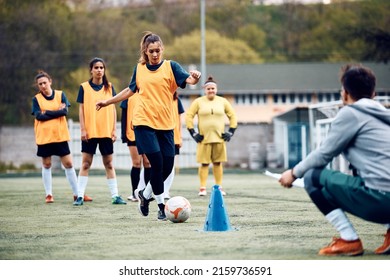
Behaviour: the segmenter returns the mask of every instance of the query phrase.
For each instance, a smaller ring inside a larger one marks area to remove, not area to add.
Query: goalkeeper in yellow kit
[[[217,95],[217,84],[210,75],[204,86],[205,95],[197,98],[192,103],[186,114],[186,126],[192,137],[197,143],[197,162],[201,164],[198,171],[200,182],[199,196],[203,196],[207,195],[206,185],[209,171],[209,164],[213,163],[213,173],[216,185],[218,185],[223,195],[227,195],[222,188],[223,170],[222,163],[227,161],[226,142],[230,141],[237,127],[237,119],[235,111],[227,99]],[[198,120],[198,133],[194,128],[194,118],[197,114]],[[225,133],[226,115],[229,120],[229,129]]]

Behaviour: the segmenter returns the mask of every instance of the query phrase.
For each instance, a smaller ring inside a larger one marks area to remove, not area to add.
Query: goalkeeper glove
[[[202,141],[204,138],[205,137],[194,131],[196,130],[193,129],[189,129],[187,130],[191,133],[190,134],[194,140],[198,143],[202,142]]]
[[[224,133],[222,133],[222,139],[227,142],[229,142],[230,141],[232,136],[234,135],[235,129],[236,128],[229,128],[228,132]]]

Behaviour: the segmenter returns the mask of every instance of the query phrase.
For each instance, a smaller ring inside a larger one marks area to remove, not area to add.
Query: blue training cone
[[[229,218],[227,212],[224,202],[223,197],[218,185],[214,185],[213,188],[210,199],[209,206],[204,226],[204,231],[226,231],[233,230],[230,224]]]

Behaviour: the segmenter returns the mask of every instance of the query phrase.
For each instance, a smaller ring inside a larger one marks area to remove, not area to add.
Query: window
[[[295,103],[295,99],[296,95],[293,93],[294,94],[290,94],[290,103],[293,104]]]
[[[286,98],[287,100],[286,94],[282,94],[281,97],[281,101],[284,105],[286,102]]]

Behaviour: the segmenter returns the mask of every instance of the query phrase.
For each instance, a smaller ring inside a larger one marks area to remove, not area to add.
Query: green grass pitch
[[[316,255],[318,250],[329,243],[336,232],[311,202],[302,188],[283,189],[276,180],[265,176],[260,172],[238,174],[233,172],[225,174],[223,186],[227,193],[224,202],[233,231],[213,232],[203,230],[209,202],[212,183],[212,174],[209,175],[208,196],[198,197],[198,179],[196,172],[190,173],[179,172],[176,176],[171,191],[171,196],[180,195],[186,197],[192,205],[192,215],[185,223],[157,222],[157,206],[155,202],[151,203],[149,217],[143,217],[138,213],[137,204],[129,201],[127,205],[112,205],[109,191],[104,175],[96,174],[90,177],[86,192],[95,201],[74,208],[71,190],[63,173],[53,177],[53,191],[55,203],[45,205],[42,181],[39,175],[28,177],[24,176],[0,177],[0,260],[175,260],[313,260],[330,259]],[[364,221],[353,216],[349,216],[359,234],[365,248],[365,255],[352,258],[354,260],[388,260],[390,256],[377,256],[372,252],[383,243],[384,227]],[[118,174],[119,193],[126,199],[130,191],[130,177],[125,174]],[[352,259],[349,257],[338,257],[338,259]]]

